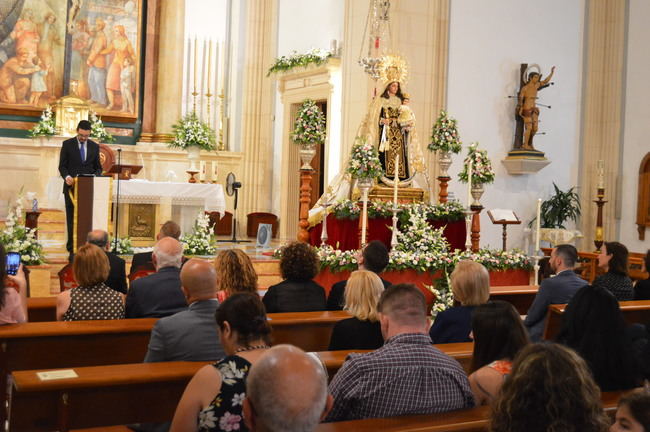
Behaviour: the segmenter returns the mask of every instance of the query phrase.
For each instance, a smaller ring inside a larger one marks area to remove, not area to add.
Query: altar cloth
[[[202,206],[205,211],[212,212],[219,212],[223,217],[226,207],[225,198],[222,185],[217,184],[157,182],[133,179],[126,181],[120,181],[119,200],[121,204],[160,204],[171,199],[171,206]],[[113,182],[113,201],[117,200],[117,183]]]

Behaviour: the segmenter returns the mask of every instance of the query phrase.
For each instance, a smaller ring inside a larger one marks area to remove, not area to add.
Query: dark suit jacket
[[[187,305],[185,297],[181,290],[180,273],[180,269],[173,267],[165,267],[150,275],[133,281],[126,298],[126,318],[141,318],[150,317],[159,318],[171,315],[186,309]]]
[[[536,296],[531,306],[528,311],[524,324],[528,329],[532,341],[537,342],[542,339],[548,306],[551,304],[563,304],[568,303],[576,292],[588,283],[571,270],[566,270],[553,277],[543,280]]]
[[[102,175],[102,170],[99,157],[99,145],[93,141],[89,140],[86,141],[86,158],[82,163],[77,138],[73,137],[63,142],[60,153],[59,166],[59,172],[64,180],[67,176],[76,177],[81,174],[87,174]],[[69,186],[64,182],[63,192],[67,193]]]
[[[643,280],[638,280],[634,288],[634,300],[650,300],[650,278]]]
[[[267,313],[288,312],[322,311],[326,309],[326,300],[324,288],[312,280],[306,281],[296,281],[286,280],[278,284],[269,287],[263,298],[263,302]]]
[[[110,266],[110,270],[108,278],[105,283],[109,287],[116,291],[127,294],[127,288],[125,268],[125,261],[121,258],[115,254],[111,252],[106,252],[107,258],[108,256]]]
[[[155,325],[152,330],[145,362],[178,361],[217,361],[225,356],[224,352],[217,333],[215,321],[215,312],[219,305],[219,301],[215,299],[194,302],[185,310],[159,320]]]
[[[456,306],[438,313],[435,318],[434,322],[429,332],[431,339],[434,344],[446,343],[471,342],[469,335],[471,331],[471,319],[474,306]]]
[[[374,322],[363,320],[362,321],[355,317],[342,320],[335,324],[333,328],[328,351],[343,350],[367,349],[374,350],[383,346],[384,341],[381,330],[379,321]]]
[[[345,304],[344,294],[347,280],[343,280],[333,284],[328,297],[327,302],[327,310],[342,310]],[[381,279],[385,289],[392,285],[391,282],[384,280],[382,277]]]

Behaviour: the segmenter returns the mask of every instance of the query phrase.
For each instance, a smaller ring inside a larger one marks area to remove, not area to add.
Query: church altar
[[[191,233],[197,216],[203,211],[224,213],[226,208],[225,195],[221,184],[214,184],[161,182],[134,179],[120,182],[119,200],[120,204],[121,220],[119,231],[121,236],[127,236],[143,241],[152,241],[160,225],[168,220],[173,220],[178,222],[183,233]],[[112,201],[117,202],[117,185],[114,181],[112,191]]]
[[[327,229],[328,239],[326,243],[337,249],[344,251],[359,249],[359,219],[337,219],[334,214],[329,214],[327,218]],[[443,227],[443,234],[449,244],[449,250],[465,249],[466,229],[465,221],[456,221],[450,222],[437,220],[428,222],[434,230]],[[392,232],[390,228],[392,225],[392,218],[388,217],[369,218],[368,219],[368,240],[378,240],[385,244],[390,250]],[[316,246],[321,245],[322,221],[309,230],[309,244]]]

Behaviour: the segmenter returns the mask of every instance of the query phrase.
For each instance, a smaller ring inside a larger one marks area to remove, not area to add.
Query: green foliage
[[[383,172],[379,158],[377,148],[371,144],[364,138],[357,137],[352,148],[347,172],[357,179],[373,179],[373,180],[382,175]]]
[[[326,124],[324,114],[314,101],[306,98],[298,111],[296,119],[294,123],[294,129],[292,133],[292,140],[297,144],[309,144],[307,143],[321,144],[325,141],[326,135]]]
[[[295,50],[290,56],[282,56],[276,59],[273,65],[269,69],[267,73],[267,77],[274,73],[285,72],[300,67],[306,67],[311,64],[320,65],[326,62],[332,55],[331,53],[318,49],[312,49],[304,54],[298,54]]]
[[[91,112],[89,120],[91,124],[91,134],[90,136],[100,142],[107,143],[114,143],[115,139],[105,128],[101,119],[95,112]]]
[[[572,187],[566,191],[560,190],[557,185],[553,183],[555,194],[548,199],[542,202],[541,207],[541,222],[540,224],[542,228],[557,228],[566,229],[564,224],[569,220],[576,222],[581,213],[581,207],[578,194],[574,191],[576,187]]]
[[[29,137],[51,136],[55,135],[56,131],[55,122],[52,110],[48,104],[46,108],[42,113],[39,122],[29,132]]]
[[[21,223],[23,216],[22,199],[22,195],[19,195],[15,202],[14,206],[10,207],[5,223],[5,229],[0,234],[0,241],[4,246],[7,252],[16,252],[20,254],[20,258],[23,264],[30,265],[37,265],[43,263],[43,255],[42,246],[35,237],[35,230],[26,227]]]
[[[464,183],[468,183],[468,177],[467,166],[470,160],[472,160],[472,184],[475,185],[493,183],[495,178],[495,173],[492,167],[490,159],[487,155],[487,150],[478,150],[478,142],[474,142],[469,147],[467,156],[464,160],[464,165],[462,170],[459,174],[459,180]]]
[[[112,252],[121,255],[126,255],[133,254],[134,252],[131,240],[129,236],[122,238],[118,238],[116,242],[115,239],[110,239],[108,244],[112,247]]]

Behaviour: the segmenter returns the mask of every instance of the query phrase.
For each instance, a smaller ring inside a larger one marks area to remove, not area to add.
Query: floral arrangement
[[[432,129],[431,142],[427,145],[428,150],[433,151],[451,152],[455,154],[459,153],[461,151],[462,145],[457,127],[456,120],[448,116],[447,112],[445,110],[441,110],[440,114]]]
[[[275,73],[285,72],[300,67],[305,67],[311,64],[320,65],[326,62],[332,55],[332,53],[319,49],[311,49],[304,54],[300,54],[294,51],[288,56],[282,56],[276,59],[272,66],[268,70],[267,77]]]
[[[103,123],[101,119],[95,112],[91,112],[89,120],[91,124],[91,136],[101,142],[107,143],[111,143],[115,141],[115,139],[105,128]]]
[[[437,285],[423,285],[435,296],[435,300],[431,310],[431,319],[434,320],[437,314],[453,306],[454,298],[453,292],[451,289],[449,277],[448,273],[445,270],[443,278],[439,279]]]
[[[329,268],[331,272],[350,271],[355,271],[358,267],[356,256],[359,252],[356,250],[344,251],[336,249],[329,245],[323,245],[315,249],[318,256],[321,269]]]
[[[443,229],[433,229],[428,222],[425,208],[413,206],[410,211],[408,222],[402,226],[397,236],[398,242],[394,250],[400,252],[407,252],[420,255],[428,255],[437,256],[448,251],[448,244],[443,234]]]
[[[50,106],[51,105],[47,105],[40,117],[40,119],[36,125],[29,132],[29,137],[52,136],[56,134],[56,129],[55,120],[53,116],[53,112]]]
[[[464,161],[464,165],[463,169],[459,174],[459,180],[467,184],[468,178],[467,166],[470,160],[472,160],[472,185],[488,184],[494,182],[495,174],[490,160],[487,155],[487,150],[478,150],[478,143],[476,142],[470,145],[467,156]]]
[[[126,255],[134,253],[134,249],[131,242],[131,238],[127,236],[123,238],[117,238],[117,242],[115,239],[110,239],[109,244],[112,248],[112,252],[121,255]]]
[[[23,197],[20,194],[13,207],[10,207],[5,223],[5,229],[0,234],[0,241],[4,246],[7,252],[19,252],[22,262],[27,265],[37,265],[43,263],[43,255],[42,246],[35,237],[35,230],[28,228],[21,224],[23,213],[22,201]]]
[[[209,216],[204,213],[200,213],[195,222],[192,234],[182,237],[181,242],[184,247],[184,252],[189,255],[215,255],[216,249],[213,245],[213,236]]]
[[[294,123],[294,129],[292,133],[292,140],[297,144],[320,144],[324,142],[326,137],[326,126],[324,114],[312,99],[305,99],[297,113],[297,117]]]
[[[347,172],[357,179],[375,179],[380,176],[383,172],[376,147],[371,144],[365,138],[357,137],[352,148]]]
[[[435,221],[442,220],[452,222],[464,219],[463,208],[461,203],[457,201],[449,201],[446,203],[435,204],[413,203],[398,203],[397,207],[402,210],[400,213],[400,223],[404,224],[408,221],[411,210],[415,208],[420,209],[426,213],[426,218],[430,221]],[[332,211],[337,219],[357,219],[361,213],[361,209],[358,202],[346,199],[340,201],[332,207]],[[384,218],[392,216],[393,202],[371,201],[368,204],[368,215],[370,219],[379,218]]]
[[[201,121],[197,116],[195,112],[191,112],[180,119],[177,123],[172,126],[174,137],[168,146],[171,148],[179,148],[185,150],[190,147],[198,147],[201,149],[210,151],[216,149],[216,136],[214,131],[208,124]]]
[[[532,269],[532,264],[530,258],[522,251],[516,249],[508,250],[510,251],[482,249],[477,252],[467,251],[460,252],[454,255],[454,264],[459,261],[464,260],[470,260],[482,264],[489,270],[523,269],[528,270]]]

